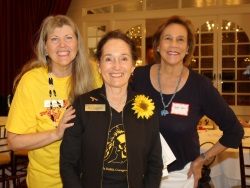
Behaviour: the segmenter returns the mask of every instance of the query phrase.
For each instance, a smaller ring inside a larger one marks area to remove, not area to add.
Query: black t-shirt
[[[122,123],[122,112],[118,113],[117,111],[112,108],[112,119],[110,129],[108,133],[108,137],[106,149],[104,158],[103,175],[103,183],[102,187],[105,188],[126,188],[128,187],[127,180],[127,161],[126,144],[124,127]]]

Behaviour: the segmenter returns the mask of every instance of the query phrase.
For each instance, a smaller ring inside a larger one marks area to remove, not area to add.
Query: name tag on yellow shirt
[[[52,100],[52,107],[58,107],[57,101],[59,102],[62,107],[63,107],[63,100],[56,100]],[[51,100],[44,100],[44,107],[50,107],[50,104]]]

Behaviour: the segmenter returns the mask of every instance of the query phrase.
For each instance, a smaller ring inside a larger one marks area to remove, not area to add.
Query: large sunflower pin
[[[145,116],[146,120],[147,119],[154,114],[153,110],[155,109],[154,103],[153,103],[152,99],[150,99],[144,95],[137,95],[135,98],[132,109],[135,110],[135,115],[137,112],[137,117],[139,120],[140,116],[143,120]]]

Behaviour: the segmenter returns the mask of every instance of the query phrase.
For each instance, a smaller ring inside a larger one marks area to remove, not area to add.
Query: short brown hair
[[[97,46],[97,48],[96,52],[95,57],[97,61],[100,61],[100,59],[102,55],[103,47],[109,40],[114,39],[120,39],[124,41],[124,42],[128,44],[131,52],[133,62],[135,63],[137,59],[136,48],[136,47],[133,41],[124,33],[120,30],[114,30],[106,33],[99,42]]]

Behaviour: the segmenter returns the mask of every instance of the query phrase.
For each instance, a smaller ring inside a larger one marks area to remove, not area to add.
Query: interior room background
[[[7,98],[9,94],[12,94],[13,81],[15,77],[20,71],[23,65],[29,60],[33,57],[33,51],[32,47],[35,40],[35,35],[37,32],[43,19],[51,14],[66,14],[71,1],[72,0],[4,0],[0,0],[0,34],[1,38],[0,43],[1,46],[0,57],[0,116],[5,116],[8,112]]]
[[[190,19],[193,23],[197,32],[197,40],[195,53],[190,66],[199,73],[210,78],[215,86],[236,114],[246,119],[250,119],[250,26],[249,22],[250,18],[250,0],[179,0],[175,1],[169,0],[70,0],[41,0],[37,1],[27,0],[19,0],[18,4],[24,1],[29,1],[29,5],[23,4],[21,9],[14,8],[12,15],[8,15],[3,24],[2,17],[0,23],[7,26],[8,32],[2,34],[4,40],[10,40],[1,44],[1,80],[0,95],[8,95],[11,91],[13,79],[22,66],[30,56],[30,42],[42,19],[52,13],[62,13],[66,10],[66,14],[73,19],[78,26],[80,30],[89,53],[90,60],[95,52],[96,44],[104,33],[109,30],[120,29],[125,32],[135,41],[139,58],[137,62],[137,66],[144,65],[155,62],[152,56],[152,35],[157,28],[168,16],[175,15],[181,15]],[[29,19],[28,24],[23,24],[23,18]],[[21,17],[21,13],[25,8],[25,15]],[[50,4],[50,8],[46,8],[44,4]],[[55,9],[63,7],[60,11]],[[7,55],[3,55],[3,50]]]

